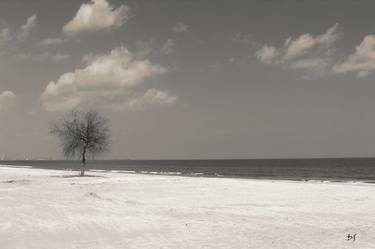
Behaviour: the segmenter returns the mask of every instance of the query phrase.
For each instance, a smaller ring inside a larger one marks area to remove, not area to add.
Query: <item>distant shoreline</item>
[[[232,160],[228,159],[224,160],[128,160],[100,160],[90,161],[87,166],[88,172],[106,172],[136,174],[160,175],[194,177],[224,178],[243,179],[272,180],[302,181],[339,182],[352,182],[375,183],[375,177],[374,170],[372,165],[375,165],[375,158],[352,158],[326,159],[247,159]],[[25,160],[21,161],[0,161],[0,166],[39,169],[78,171],[80,166],[80,162],[73,160]],[[284,162],[284,164],[273,164],[268,162]],[[317,162],[325,162],[321,167]],[[293,162],[297,165],[290,166]],[[261,166],[256,164],[261,162]]]

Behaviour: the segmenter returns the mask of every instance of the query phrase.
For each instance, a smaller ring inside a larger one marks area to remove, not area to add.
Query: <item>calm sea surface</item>
[[[194,176],[230,177],[249,178],[283,179],[300,180],[333,180],[344,181],[348,180],[375,181],[375,158],[336,158],[334,159],[263,159],[241,160],[97,160],[88,162],[87,168],[94,170],[110,170],[140,173],[163,174],[170,174]],[[81,164],[77,161],[62,160],[60,161],[29,161],[0,161],[0,164],[6,165],[31,166],[36,168],[57,169],[79,169]]]

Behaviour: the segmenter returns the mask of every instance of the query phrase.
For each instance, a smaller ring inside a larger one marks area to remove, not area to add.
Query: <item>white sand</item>
[[[32,249],[48,249],[71,248],[83,249],[132,248],[136,249],[173,248],[217,248],[232,249],[292,248],[315,249],[332,248],[336,249],[351,248],[375,248],[375,185],[362,183],[334,183],[228,179],[148,175],[101,172],[93,172],[89,174],[103,177],[71,178],[60,177],[71,173],[63,171],[0,167],[0,248],[9,249],[25,248]],[[346,241],[345,236],[349,233],[357,233],[356,242]]]

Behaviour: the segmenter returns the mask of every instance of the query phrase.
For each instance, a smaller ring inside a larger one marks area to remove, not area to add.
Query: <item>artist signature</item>
[[[358,234],[353,234],[353,235],[349,233],[346,237],[347,242],[348,241],[352,240],[354,242],[356,239],[356,235]]]

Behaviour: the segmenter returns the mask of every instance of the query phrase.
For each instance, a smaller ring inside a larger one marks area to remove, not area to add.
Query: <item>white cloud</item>
[[[357,46],[354,53],[348,56],[348,57],[345,61],[338,63],[334,65],[333,70],[335,73],[339,73],[356,72],[358,77],[364,77],[368,75],[370,71],[375,70],[375,35],[366,35],[362,41],[359,46]]]
[[[176,23],[172,28],[172,31],[175,33],[180,33],[188,31],[189,27],[188,25],[182,22],[180,22]]]
[[[30,16],[26,21],[26,22],[21,28],[24,32],[28,32],[32,30],[36,25],[37,17],[35,13],[34,15]]]
[[[170,104],[176,101],[177,97],[171,95],[166,91],[154,89],[144,90],[144,82],[148,79],[166,72],[165,68],[146,59],[141,60],[137,58],[124,47],[114,48],[109,54],[89,55],[85,56],[83,60],[84,66],[72,72],[66,73],[60,76],[56,82],[52,81],[48,84],[41,96],[42,101],[45,108],[50,111],[57,111],[70,109],[82,105],[94,105],[112,110],[137,109],[152,105],[157,105]]]
[[[336,24],[330,28],[323,34],[315,37],[311,34],[308,33],[300,35],[297,39],[293,40],[290,36],[285,43],[286,51],[283,59],[286,60],[298,57],[306,53],[311,49],[319,45],[329,45],[336,41],[340,37],[340,33],[338,31],[338,24]]]
[[[331,73],[334,60],[332,57],[335,50],[332,45],[340,38],[341,34],[338,30],[338,24],[335,24],[326,31],[325,33],[315,36],[309,33],[302,34],[295,39],[291,37],[286,39],[283,46],[279,47],[264,45],[262,48],[255,52],[256,58],[263,63],[268,64],[279,64],[289,68],[303,70],[314,75],[320,76],[326,74]]]
[[[256,52],[256,57],[262,62],[266,64],[268,64],[272,62],[278,55],[279,53],[275,47],[273,46],[264,45],[263,47]]]
[[[0,93],[0,111],[7,111],[11,106],[14,102],[15,97],[16,97],[14,93],[11,91],[7,90]]]
[[[330,59],[326,58],[309,58],[307,59],[301,59],[291,62],[289,66],[294,69],[301,69],[313,72],[318,75],[321,75],[328,74],[330,69],[330,65],[332,64]]]
[[[36,14],[34,14],[28,18],[27,19],[25,23],[26,24],[23,24],[17,34],[17,37],[19,41],[25,41],[28,37],[30,33],[36,26],[37,22],[37,18]]]
[[[169,54],[173,52],[175,45],[175,41],[173,39],[169,38],[166,42],[161,49],[161,50],[163,53],[168,55]]]
[[[73,19],[64,25],[63,30],[64,34],[72,35],[88,31],[96,31],[111,28],[117,28],[122,26],[128,17],[129,8],[123,4],[117,8],[112,6],[105,0],[91,0],[91,2],[89,3],[82,4]]]

